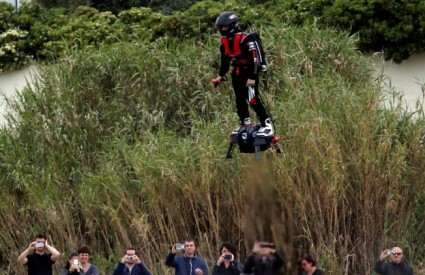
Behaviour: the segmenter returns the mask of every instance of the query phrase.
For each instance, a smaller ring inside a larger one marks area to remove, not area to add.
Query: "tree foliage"
[[[37,58],[43,60],[61,57],[69,44],[81,46],[87,45],[96,47],[104,43],[111,43],[117,40],[130,40],[135,37],[150,41],[167,38],[178,39],[202,39],[214,31],[214,21],[217,15],[224,10],[234,10],[240,15],[242,27],[272,26],[281,21],[301,26],[304,22],[315,21],[320,26],[326,28],[337,28],[358,36],[358,47],[362,52],[383,51],[386,58],[400,62],[413,54],[425,51],[425,1],[395,2],[384,1],[342,0],[338,1],[324,0],[287,0],[242,2],[238,0],[217,1],[207,0],[192,3],[191,1],[137,1],[90,1],[77,0],[37,4],[25,4],[15,13],[12,6],[1,2],[0,28],[3,32],[19,29],[27,32],[25,36],[16,37],[7,41],[3,38],[0,51],[0,70],[8,70],[17,68],[27,63],[29,58]],[[49,8],[53,6],[62,6],[59,8]],[[8,49],[4,47],[9,42]],[[14,51],[7,50],[13,47]]]

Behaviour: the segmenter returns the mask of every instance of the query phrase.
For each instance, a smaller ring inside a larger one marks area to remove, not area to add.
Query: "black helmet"
[[[215,25],[219,27],[221,35],[225,36],[229,35],[233,35],[234,32],[238,22],[238,18],[236,14],[235,13],[231,11],[227,11],[222,13],[217,17]],[[229,29],[225,31],[222,31],[221,28],[223,26],[229,26]]]

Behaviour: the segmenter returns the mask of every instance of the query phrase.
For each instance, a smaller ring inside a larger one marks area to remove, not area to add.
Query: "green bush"
[[[24,42],[28,35],[27,31],[16,29],[9,29],[4,32],[0,34],[0,72],[4,71],[17,69],[27,64],[32,57],[27,55],[25,48]]]
[[[421,1],[405,2],[389,1],[374,1],[366,2],[358,0],[359,1],[336,1],[334,5],[325,10],[323,14],[323,22],[331,26],[337,26],[343,29],[350,29],[352,33],[356,33],[360,36],[359,46],[362,51],[384,51],[386,58],[399,62],[403,61],[413,54],[425,51],[425,2]]]
[[[12,27],[13,27],[13,25],[10,19],[15,7],[10,4],[2,1],[1,3],[0,1],[0,32],[3,32]]]

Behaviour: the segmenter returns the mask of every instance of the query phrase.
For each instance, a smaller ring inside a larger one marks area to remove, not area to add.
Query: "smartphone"
[[[176,244],[175,246],[176,250],[181,250],[179,251],[184,250],[185,250],[185,245],[183,244]]]
[[[79,266],[79,260],[78,259],[74,259],[73,262],[74,266],[77,267]]]
[[[232,254],[226,254],[228,255],[224,255],[224,259],[229,261],[233,261],[234,257]]]
[[[35,245],[36,248],[44,247],[44,242],[37,242]]]

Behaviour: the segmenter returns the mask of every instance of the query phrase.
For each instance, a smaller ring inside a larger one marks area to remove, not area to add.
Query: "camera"
[[[266,248],[275,249],[275,244],[271,243],[261,243],[258,245],[262,248]]]
[[[393,250],[391,249],[387,249],[387,252],[386,250],[387,255],[391,255],[393,252]]]
[[[224,255],[223,259],[224,257],[224,259],[229,261],[233,261],[233,257],[234,258],[232,254],[228,254]]]
[[[132,255],[130,256],[129,256],[126,258],[130,261],[133,261],[134,260],[134,256]]]
[[[185,250],[185,245],[183,244],[176,244],[175,247],[176,250],[181,250],[179,251]]]
[[[79,266],[79,260],[78,259],[74,259],[73,262],[74,266],[77,267]]]
[[[44,247],[44,242],[37,242],[35,245],[36,248],[39,248]]]

